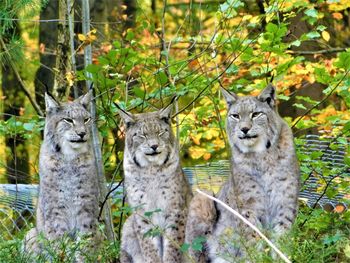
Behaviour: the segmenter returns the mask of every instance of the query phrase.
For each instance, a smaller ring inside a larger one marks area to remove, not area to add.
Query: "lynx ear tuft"
[[[92,90],[89,90],[86,94],[81,96],[74,101],[76,101],[80,103],[85,109],[89,110],[90,108],[92,96]]]
[[[51,109],[58,108],[60,105],[55,99],[52,95],[46,92],[45,93],[45,101],[46,111],[50,111]]]
[[[228,108],[235,103],[238,98],[238,96],[234,93],[227,90],[223,88],[220,88],[223,95],[225,99],[227,104],[227,108]]]
[[[113,103],[118,109],[118,113],[123,120],[123,121],[125,125],[127,129],[135,123],[135,120],[133,114],[121,108],[118,104],[113,102]]]
[[[267,87],[259,94],[257,98],[261,101],[264,102],[265,102],[272,108],[276,107],[275,106],[276,98],[276,90],[274,86],[270,83],[269,83]]]
[[[176,100],[177,102],[178,96],[174,96],[171,101],[170,104],[166,107],[160,110],[159,113],[161,120],[165,121],[166,123],[170,124],[170,121],[172,117],[172,115],[173,105]]]

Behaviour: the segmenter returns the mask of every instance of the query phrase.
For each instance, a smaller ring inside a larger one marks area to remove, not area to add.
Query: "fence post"
[[[94,120],[92,127],[92,134],[93,146],[98,176],[99,186],[99,193],[100,191],[99,200],[101,205],[104,199],[107,194],[106,180],[104,176],[104,170],[103,165],[102,154],[100,146],[99,138],[97,126]],[[109,202],[107,201],[102,209],[103,209],[102,214],[106,229],[106,234],[109,241],[114,241],[114,234],[112,221],[111,214],[111,210]],[[85,35],[90,31],[90,15],[89,0],[82,0],[82,30]],[[85,46],[84,53],[84,61],[85,67],[92,63],[92,55],[91,44]],[[91,115],[92,119],[96,120],[96,101],[94,97],[91,104]],[[87,86],[92,89],[91,81],[89,80],[92,77],[90,73],[87,73],[88,79],[86,82]]]

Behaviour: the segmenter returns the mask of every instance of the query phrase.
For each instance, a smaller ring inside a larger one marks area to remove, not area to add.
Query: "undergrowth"
[[[302,263],[343,262],[350,262],[350,211],[346,211],[342,213],[327,212],[321,209],[313,209],[306,206],[300,206],[299,213],[296,222],[291,232],[280,240],[276,245],[294,262]],[[75,261],[73,255],[82,250],[87,242],[83,240],[78,243],[65,240],[60,241],[56,250],[48,249],[50,255],[40,255],[36,257],[23,252],[22,245],[22,241],[26,231],[17,234],[15,238],[11,240],[0,240],[0,262],[12,263],[33,262],[48,262],[48,256],[51,262],[64,262],[66,263]],[[85,256],[86,262],[118,262],[119,250],[119,242],[110,242],[104,241],[94,255]],[[271,256],[271,250],[264,245],[265,249],[257,251],[252,249],[248,250],[249,256],[251,262],[283,262],[276,256]],[[231,258],[227,258],[233,262],[237,262],[237,259]],[[51,244],[48,244],[49,249]]]

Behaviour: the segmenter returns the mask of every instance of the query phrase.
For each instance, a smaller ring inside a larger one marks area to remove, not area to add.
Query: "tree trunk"
[[[51,22],[47,23],[40,23],[39,28],[39,34],[40,66],[36,73],[35,82],[34,81],[37,101],[43,110],[45,107],[44,98],[44,94],[47,88],[51,93],[54,85],[54,74],[53,70],[55,66],[56,62],[56,53],[55,51],[57,43],[57,22]],[[41,11],[40,16],[40,20],[45,20],[56,19],[58,16],[58,1],[49,1]]]
[[[5,141],[6,149],[6,175],[9,183],[29,183],[30,179],[29,172],[29,164],[28,162],[29,158],[24,139],[15,133],[11,135],[6,135]],[[2,63],[2,92],[6,99],[4,101],[4,119],[5,121],[13,117],[20,116],[22,107],[24,106],[25,97],[21,89],[21,85],[19,82],[13,69],[9,63]],[[17,23],[5,34],[4,41],[6,45],[8,42],[6,38],[10,39],[14,36],[18,36],[21,34]]]
[[[70,45],[68,17],[68,7],[67,0],[59,1],[58,7],[59,17],[57,37],[56,59],[55,72],[55,78],[53,90],[53,95],[60,100],[64,99],[64,98],[68,97],[70,91],[70,87],[66,79],[66,74],[71,71],[70,56]]]

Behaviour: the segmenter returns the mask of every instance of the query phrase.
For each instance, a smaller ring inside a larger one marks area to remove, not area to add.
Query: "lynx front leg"
[[[159,239],[159,237],[152,237],[147,235],[152,228],[156,227],[148,221],[142,216],[135,214],[134,221],[134,230],[136,234],[140,247],[141,253],[143,256],[143,262],[146,263],[162,263],[161,256],[160,254],[161,250]]]
[[[183,263],[182,257],[182,253],[179,248],[183,244],[185,237],[185,224],[186,220],[182,210],[181,212],[175,213],[170,214],[168,218],[168,226],[165,230],[165,234],[163,238],[163,247],[164,251],[163,262],[166,263],[170,262],[175,263]]]
[[[134,220],[133,216],[130,216],[125,222],[123,228],[121,241],[121,245],[120,262],[123,263],[142,263],[143,261],[143,255],[142,255],[139,243],[134,227]]]

